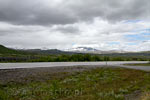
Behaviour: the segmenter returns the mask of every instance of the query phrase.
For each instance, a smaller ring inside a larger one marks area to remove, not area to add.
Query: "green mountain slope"
[[[8,48],[2,45],[0,45],[0,53],[1,55],[6,54],[25,54],[25,52],[20,51]]]
[[[0,55],[7,55],[5,54],[12,55],[16,55],[14,54],[19,55],[46,55],[55,54],[53,55],[62,54],[75,54],[77,53],[67,52],[55,49],[46,50],[36,49],[26,49],[28,50],[21,49],[19,50],[8,48],[2,45],[0,45]]]
[[[27,49],[29,50],[24,50],[22,51],[33,53],[44,55],[48,55],[53,54],[55,55],[60,54],[67,54],[65,55],[70,54],[77,54],[79,53],[71,52],[67,52],[56,49],[43,50],[39,49]]]

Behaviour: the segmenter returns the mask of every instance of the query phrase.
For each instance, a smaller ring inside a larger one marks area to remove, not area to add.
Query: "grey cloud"
[[[124,4],[117,10],[109,14],[108,13],[107,19],[112,20],[110,21],[114,21],[129,20],[133,20],[140,19],[144,20],[149,18],[150,14],[149,10],[150,8],[150,1],[146,0],[132,0],[134,1],[128,2]]]
[[[8,36],[6,35],[10,36],[14,35],[15,37],[15,35],[30,34],[32,35],[33,33],[36,34],[38,32],[42,31],[46,29],[45,27],[37,26],[20,26],[16,25],[4,24],[6,25],[0,24],[2,26],[3,25],[2,29],[0,26],[0,36]]]
[[[34,1],[28,0],[7,0],[3,2],[2,0],[0,3],[0,21],[9,22],[15,24],[32,25],[44,25],[61,24],[65,24],[75,22],[76,20],[73,16],[64,9],[62,11],[61,7],[57,7],[45,6],[46,0],[38,0]]]
[[[150,17],[150,10],[149,12],[150,6],[150,1],[148,0],[93,0],[70,0],[68,1],[62,0],[63,2],[62,3],[55,6],[50,5],[54,3],[54,0],[48,1],[50,0],[37,0],[33,1],[29,0],[1,0],[0,3],[0,21],[8,22],[11,23],[15,24],[32,25],[45,25],[62,24],[66,24],[75,23],[79,21],[89,21],[96,17],[99,17],[105,20],[107,20],[113,22],[124,20],[133,19],[145,19]]]
[[[54,28],[53,31],[58,31],[62,33],[67,34],[67,33],[70,34],[74,34],[75,35],[79,33],[81,31],[77,28],[79,27],[71,26],[58,26]]]
[[[112,1],[108,0],[81,0],[83,1],[79,3],[81,4],[76,4],[75,6],[71,6],[71,7],[80,17],[80,18],[89,20],[90,19],[95,17],[99,17],[105,20],[107,20],[113,22],[124,20],[128,20],[131,19],[133,20],[138,19],[142,19],[149,18],[150,14],[150,1],[148,0],[110,0]],[[75,0],[74,3],[71,4],[74,5],[76,1]]]
[[[94,45],[94,43],[102,48],[103,47],[107,49],[108,47],[107,42],[117,41],[124,46],[123,42],[130,42],[125,38],[123,38],[124,34],[129,34],[136,29],[140,29],[149,28],[150,22],[149,24],[150,18],[150,0],[0,0],[0,44],[5,44],[3,45],[9,46],[27,48],[38,48],[43,47],[54,48],[58,48],[62,49],[69,48],[76,44],[81,45],[81,44]],[[136,20],[136,18],[144,22],[142,23],[129,23],[131,24],[121,23],[125,20]],[[145,43],[145,47],[150,44]],[[127,47],[131,47],[127,45]]]

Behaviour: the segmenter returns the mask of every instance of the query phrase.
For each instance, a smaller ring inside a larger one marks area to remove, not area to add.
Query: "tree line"
[[[132,57],[126,56],[128,57],[114,56],[103,56],[99,55],[83,54],[75,54],[71,55],[57,55],[41,56],[33,56],[17,57],[0,57],[0,62],[77,62],[82,61],[80,62],[85,61],[148,61],[149,59],[150,58],[142,57]]]
[[[116,57],[112,56],[114,57],[110,56],[101,56],[97,55],[83,54],[75,54],[71,55],[60,55],[55,57],[51,56],[46,57],[42,57],[38,59],[29,60],[32,62],[72,62],[87,61],[147,61],[150,59],[143,57],[139,57],[141,58],[137,57],[122,57],[118,56]]]

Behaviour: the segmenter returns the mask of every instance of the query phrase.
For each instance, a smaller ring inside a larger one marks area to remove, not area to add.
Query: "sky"
[[[56,49],[65,50],[70,48],[81,47],[90,47],[101,50],[113,50],[136,51],[146,51],[150,50],[150,0],[0,0],[0,44],[4,45],[8,47],[16,48],[31,49],[39,48],[44,49]]]

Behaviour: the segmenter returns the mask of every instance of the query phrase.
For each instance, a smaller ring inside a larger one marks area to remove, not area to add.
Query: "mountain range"
[[[13,54],[11,55],[16,54],[27,54],[25,52],[17,50],[10,48],[8,48],[2,45],[0,45],[0,55],[5,54]]]
[[[118,53],[128,53],[128,52],[121,50],[111,50],[107,51],[99,50],[94,48],[88,47],[77,47],[75,48],[68,49],[65,51],[72,52],[82,53],[86,53],[99,54],[105,54]]]
[[[60,54],[87,54],[85,53],[93,54],[97,54],[107,56],[107,55],[110,56],[145,56],[149,57],[150,55],[150,51],[136,52],[128,52],[116,50],[105,51],[99,50],[89,47],[79,47],[65,50],[65,51],[60,50],[56,49],[50,49],[46,50],[38,49],[16,49],[8,48],[2,45],[0,45],[0,55],[4,55],[8,54],[13,55],[48,55],[55,54],[53,55]]]
[[[18,49],[8,48],[2,45],[0,45],[0,55],[42,55],[57,54],[77,54],[74,52],[69,52],[63,51],[56,49],[50,49],[46,50],[38,49]]]

